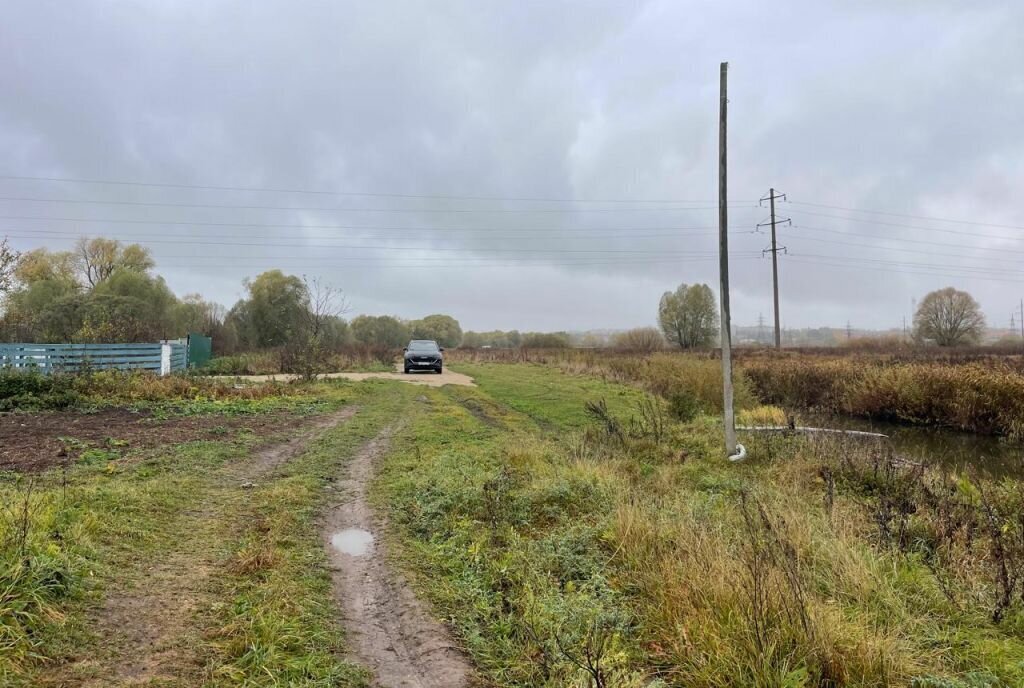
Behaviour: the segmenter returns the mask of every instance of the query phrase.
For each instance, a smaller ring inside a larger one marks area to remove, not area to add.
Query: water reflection
[[[345,554],[352,556],[363,556],[368,553],[374,542],[374,536],[369,532],[365,530],[356,528],[351,528],[334,533],[331,538],[331,543],[332,547]]]
[[[959,472],[971,467],[989,476],[1024,478],[1024,444],[998,437],[953,431],[944,429],[928,428],[838,416],[820,416],[800,414],[802,424],[817,426],[878,432],[888,435],[900,455],[913,460],[938,465],[947,469]]]

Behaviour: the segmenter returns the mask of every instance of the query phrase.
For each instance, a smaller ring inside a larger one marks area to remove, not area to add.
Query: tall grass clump
[[[950,476],[902,461],[884,447],[794,438],[750,439],[754,464],[726,471],[717,453],[690,452],[686,463],[651,461],[657,455],[608,431],[594,437],[617,447],[618,461],[596,446],[581,455],[619,473],[608,546],[613,550],[610,575],[628,595],[636,620],[635,632],[650,651],[644,659],[668,685],[787,686],[975,685],[1010,686],[1024,680],[1024,487],[1020,482]],[[628,458],[647,464],[649,478],[637,480]],[[678,444],[679,427],[665,431],[666,445]],[[690,424],[689,431],[703,434],[706,426]]]
[[[79,519],[65,504],[60,492],[40,488],[33,479],[9,478],[0,483],[0,645],[0,683],[10,685],[39,659],[44,650],[55,638],[66,635],[66,626],[71,622],[66,613],[67,605],[83,593],[82,581],[88,568],[89,536],[89,519]]]
[[[1024,375],[1009,365],[997,362],[950,365],[938,362],[893,363],[867,358],[752,357],[742,361],[741,368],[763,401],[774,404],[906,423],[946,427],[963,431],[1024,437]]]

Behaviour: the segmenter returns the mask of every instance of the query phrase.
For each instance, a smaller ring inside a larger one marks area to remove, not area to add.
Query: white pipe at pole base
[[[736,446],[736,453],[729,455],[728,458],[729,461],[734,462],[742,461],[746,458],[747,454],[746,448],[743,444],[737,443]]]

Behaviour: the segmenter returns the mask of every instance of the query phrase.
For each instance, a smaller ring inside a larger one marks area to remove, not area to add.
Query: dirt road
[[[433,619],[400,574],[389,565],[385,543],[380,540],[383,525],[368,503],[366,494],[378,457],[386,450],[391,432],[386,429],[352,458],[346,476],[335,484],[342,499],[324,515],[322,537],[331,563],[334,593],[341,610],[348,643],[352,648],[357,661],[371,669],[380,688],[465,688],[473,671],[468,661],[452,641],[444,627]]]
[[[216,603],[212,581],[221,569],[222,552],[209,544],[217,537],[211,534],[224,526],[229,518],[225,503],[232,489],[246,488],[266,479],[278,468],[300,454],[324,432],[351,418],[357,411],[353,406],[314,419],[303,427],[297,427],[288,439],[258,448],[244,461],[229,464],[219,473],[208,491],[201,494],[168,534],[173,541],[168,551],[149,562],[138,580],[115,582],[107,592],[102,606],[94,612],[90,625],[104,640],[104,650],[56,668],[52,684],[64,687],[81,686],[85,688],[157,684],[171,686],[202,684],[203,662],[196,650],[202,643],[195,617]]]
[[[448,384],[462,386],[476,386],[474,380],[466,375],[446,369],[439,375],[432,372],[419,372],[408,374],[400,372],[350,372],[330,373],[319,375],[317,379],[345,379],[359,381],[369,379],[387,379],[434,387],[440,387]],[[300,379],[299,375],[285,374],[276,375],[218,376],[219,379],[232,380],[238,380],[248,382],[260,382],[277,381],[286,382]]]

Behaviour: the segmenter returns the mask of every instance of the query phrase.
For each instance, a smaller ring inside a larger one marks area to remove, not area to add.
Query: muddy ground
[[[284,412],[245,416],[208,415],[155,418],[148,412],[137,412],[125,409],[110,409],[91,413],[74,412],[0,413],[0,471],[36,472],[77,460],[88,449],[109,449],[122,454],[129,450],[148,449],[160,446],[204,439],[213,440],[242,429],[249,429],[262,434],[276,433],[308,425],[313,419]]]
[[[446,385],[467,386],[477,386],[470,376],[452,371],[446,367],[440,375],[433,372],[418,371],[407,374],[400,372],[400,367],[396,367],[396,372],[330,373],[319,375],[318,379],[345,379],[355,381],[361,381],[371,379],[381,379],[394,380],[407,383],[435,387],[441,387]],[[272,381],[286,382],[300,379],[299,375],[280,374],[276,375],[220,376],[220,379],[257,383]]]
[[[393,429],[387,429],[362,448],[351,460],[344,475],[334,484],[340,499],[325,512],[321,524],[321,535],[330,563],[334,591],[354,659],[374,672],[375,688],[466,688],[474,673],[471,664],[443,626],[432,617],[427,606],[418,599],[402,574],[389,561],[387,542],[380,538],[386,527],[384,520],[369,504],[367,492],[378,462],[388,446]]]

